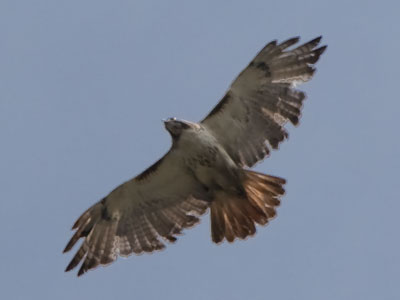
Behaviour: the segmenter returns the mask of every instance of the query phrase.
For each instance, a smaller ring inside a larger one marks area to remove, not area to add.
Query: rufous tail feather
[[[286,181],[281,178],[260,173],[248,170],[244,170],[244,178],[242,183],[245,191],[245,195],[229,195],[221,191],[217,193],[215,199],[211,205],[211,222],[212,240],[216,243],[221,243],[225,238],[228,242],[232,242],[237,238],[242,239],[255,234],[256,230],[255,223],[262,225],[266,225],[270,219],[276,215],[276,208],[280,203],[280,198],[285,192],[283,186]]]

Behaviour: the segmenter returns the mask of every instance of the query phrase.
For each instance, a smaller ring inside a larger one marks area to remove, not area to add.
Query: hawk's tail
[[[281,178],[263,174],[248,170],[244,170],[244,177],[243,184],[246,194],[243,196],[231,196],[222,192],[216,196],[215,200],[211,203],[211,222],[212,238],[215,243],[221,242],[226,238],[227,242],[232,242],[237,238],[243,239],[248,236],[252,236],[256,232],[255,223],[262,225],[267,224],[269,219],[273,218],[276,214],[275,207],[280,204],[280,196],[284,194],[283,184],[285,184],[285,180]]]

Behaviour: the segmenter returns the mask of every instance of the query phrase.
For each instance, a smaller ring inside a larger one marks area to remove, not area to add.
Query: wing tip
[[[319,36],[309,41],[308,43],[313,44],[314,44],[318,45],[323,37],[322,35]]]
[[[327,46],[326,45],[314,50],[313,49],[317,47],[320,43],[323,37],[322,35],[319,36],[305,43],[301,46],[298,47],[300,48],[306,46],[310,52],[312,50],[314,52],[319,49],[321,48],[326,49]],[[322,54],[324,50],[322,50],[321,54]]]
[[[74,266],[73,259],[67,266],[64,271],[64,272],[68,272],[72,270],[73,268],[74,270],[75,264]]]
[[[291,44],[291,45],[296,43],[300,41],[300,36],[295,36],[291,38],[290,38],[280,44],[287,44],[285,43]]]
[[[329,46],[326,45],[322,46],[314,50],[314,54],[315,53],[319,56],[323,54],[326,50],[328,47]]]
[[[77,274],[77,277],[79,277],[83,275],[83,274],[87,272],[87,270],[82,266],[79,270]]]
[[[278,42],[277,39],[275,39],[271,41],[266,45],[269,46],[267,45],[276,46]]]

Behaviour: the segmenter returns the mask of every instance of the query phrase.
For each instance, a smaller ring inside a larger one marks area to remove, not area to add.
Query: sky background
[[[45,1],[1,0],[0,5],[0,232],[0,298],[5,299],[300,299],[363,299],[400,299],[399,182],[400,161],[399,116],[400,22],[398,18],[400,7],[395,1],[161,1]],[[257,236],[246,241],[217,246],[211,243],[209,216],[204,216],[200,225],[188,231],[165,251],[150,255],[132,256],[78,278],[75,272],[63,273],[73,253],[61,254],[71,234],[71,225],[84,210],[107,194],[117,185],[139,173],[169,150],[170,138],[160,120],[172,116],[196,121],[202,119],[223,95],[234,78],[266,43],[273,39],[283,40],[300,34],[303,42],[322,34],[328,49],[318,63],[315,79],[300,87],[308,94],[299,128],[289,127],[290,139],[255,169],[288,179],[287,191],[275,220],[266,228],[259,228]]]

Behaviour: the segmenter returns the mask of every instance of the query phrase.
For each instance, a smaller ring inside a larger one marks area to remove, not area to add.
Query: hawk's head
[[[170,134],[174,139],[178,138],[182,133],[184,131],[191,128],[193,128],[196,126],[192,123],[187,121],[181,120],[176,119],[178,118],[172,117],[174,118],[169,118],[165,120],[163,120],[164,122],[165,127]]]

